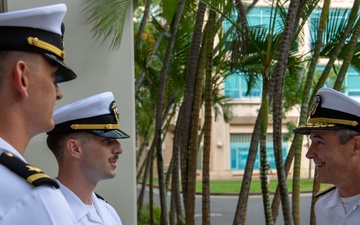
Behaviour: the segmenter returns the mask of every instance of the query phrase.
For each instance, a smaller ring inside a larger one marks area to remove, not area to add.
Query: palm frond
[[[102,43],[104,43],[107,39],[111,38],[110,49],[117,49],[120,47],[124,25],[126,13],[126,9],[130,1],[131,0],[104,0],[100,1],[92,0],[87,0],[84,4],[84,8],[82,12],[87,16],[87,24],[93,24],[92,33],[93,31],[95,39],[103,38]]]

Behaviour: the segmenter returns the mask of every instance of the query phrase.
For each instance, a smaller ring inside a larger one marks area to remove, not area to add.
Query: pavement
[[[238,194],[212,194],[210,197],[211,221],[211,225],[232,225],[234,218],[238,200]],[[265,224],[264,210],[262,198],[261,193],[254,193],[249,196],[248,202],[247,215],[246,225],[260,225]],[[310,219],[311,193],[302,193],[300,197],[300,209],[301,225],[309,225]],[[202,224],[202,198],[200,194],[196,194],[195,213],[195,220],[197,224]],[[284,225],[281,207],[280,206],[279,215],[275,225]],[[155,200],[155,204],[159,205],[159,200],[158,189],[154,188]],[[147,202],[148,198],[148,191],[146,191],[145,196],[144,202]],[[170,199],[169,201],[170,194],[168,194],[168,207],[170,204]],[[138,186],[138,191],[140,190],[140,186]]]

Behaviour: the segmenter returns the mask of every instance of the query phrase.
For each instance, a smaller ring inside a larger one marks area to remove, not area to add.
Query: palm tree
[[[174,147],[182,150],[180,156],[181,154],[181,167],[183,198],[186,211],[187,209],[187,204],[192,204],[189,202],[187,203],[188,187],[189,189],[188,180],[188,166],[189,168],[188,161],[189,156],[188,149],[188,145],[190,138],[190,122],[193,104],[193,100],[195,91],[197,64],[200,53],[200,47],[202,32],[202,26],[204,18],[206,6],[200,2],[198,8],[195,23],[194,30],[191,42],[190,53],[187,64],[186,79],[185,90],[182,105],[179,112],[179,117],[177,125],[181,126],[183,128],[179,132],[175,134],[174,143]],[[179,142],[175,143],[175,138],[179,138]],[[185,211],[186,215],[189,214],[190,215],[192,214]],[[194,193],[194,189],[190,191]],[[193,183],[192,187],[194,187],[194,180]]]
[[[256,74],[262,74],[264,96],[261,103],[268,104],[267,99],[271,99],[271,87],[269,88],[269,92],[268,96],[265,88],[269,86],[271,81],[270,76],[274,66],[275,59],[278,59],[278,51],[281,41],[282,30],[277,30],[275,24],[281,22],[285,23],[285,11],[283,7],[279,5],[274,5],[272,8],[273,15],[268,29],[260,27],[251,27],[250,31],[250,35],[245,33],[240,27],[236,29],[244,35],[248,35],[249,45],[246,50],[246,54],[236,62],[235,65],[241,65],[241,70],[245,73],[251,75],[250,71]],[[266,107],[262,104],[261,111],[261,120],[263,124],[256,127],[254,127],[254,131],[258,129],[267,127],[266,119],[268,116]],[[266,199],[267,191],[266,190],[266,173],[265,173],[267,164],[265,160],[263,160],[261,171],[263,175],[264,199]],[[243,198],[248,195],[243,189],[249,189],[245,186],[249,183],[248,179],[247,182],[243,182],[241,193],[241,197]],[[248,175],[252,169],[248,162],[245,169],[245,177],[252,177]],[[243,211],[247,207],[238,205],[238,210]],[[244,219],[237,217],[236,222],[234,219],[234,224],[244,220]],[[266,135],[262,134],[263,139],[259,142],[266,142]],[[267,205],[266,200],[264,205],[266,211]],[[249,81],[257,80],[249,77]],[[243,215],[245,214],[240,212],[236,215]],[[280,19],[276,19],[276,15],[280,16]],[[266,132],[266,129],[262,129],[262,133]],[[294,62],[293,64],[289,64],[289,66],[295,66]],[[247,86],[252,87],[251,82]],[[257,149],[250,146],[250,149]],[[266,159],[264,154],[262,159]],[[271,223],[271,219],[269,219],[268,223]],[[294,59],[299,57],[292,56]],[[253,140],[257,140],[256,136]],[[262,67],[257,66],[262,64]],[[261,151],[265,154],[266,151]],[[262,117],[266,115],[265,119]],[[232,23],[235,27],[236,24]],[[256,131],[252,134],[255,135]],[[301,24],[302,27],[305,24]],[[282,28],[281,24],[279,28]],[[267,51],[262,51],[264,49]]]
[[[203,162],[203,196],[202,215],[202,219],[203,225],[211,225],[210,214],[210,160],[211,138],[212,114],[212,72],[213,62],[212,64],[213,56],[213,49],[215,33],[216,17],[215,11],[210,11],[208,20],[205,27],[203,45],[202,49],[204,49],[206,54],[205,63],[206,74],[205,85],[205,111],[204,134]],[[211,4],[216,4],[217,1],[213,0]]]
[[[165,106],[161,114],[162,121],[167,117],[170,108],[172,113],[177,112],[177,105],[176,101],[180,100],[179,94],[183,92],[181,89],[184,83],[184,76],[178,76],[184,73],[184,63],[188,55],[187,48],[188,50],[189,34],[191,34],[191,27],[184,23],[175,31],[180,31],[170,36],[176,38],[176,42],[173,42],[173,57],[166,55],[170,52],[168,43],[169,35],[173,30],[168,31],[170,28],[174,29],[175,24],[174,21],[180,16],[179,11],[174,9],[173,12],[178,13],[177,16],[173,14],[167,14],[165,18],[163,13],[159,13],[160,22],[158,22],[154,14],[151,21],[153,26],[149,26],[146,32],[150,35],[145,35],[155,38],[148,38],[151,40],[156,40],[155,37],[159,37],[159,33],[163,37],[165,37],[162,42],[157,45],[157,40],[155,44],[149,46],[157,46],[158,49],[155,53],[153,48],[149,51],[142,51],[141,48],[137,48],[136,51],[140,50],[138,56],[142,52],[152,52],[147,59],[141,60],[144,64],[149,62],[149,57],[153,58],[152,62],[146,66],[144,65],[139,68],[140,69],[144,68],[146,72],[141,88],[139,88],[140,94],[142,89],[153,89],[158,90],[157,81],[162,80],[158,77],[147,77],[149,73],[154,70],[156,74],[162,74],[165,65],[166,59],[170,60],[169,70],[165,79],[161,78],[166,81],[166,96],[164,93]],[[176,165],[178,160],[174,159],[172,161],[172,171],[176,172]],[[176,192],[176,187],[179,188],[179,183],[172,188],[172,193],[178,193],[180,197],[180,191]],[[162,213],[167,213],[166,209],[162,207]],[[156,94],[153,99],[147,99],[151,101],[158,98]],[[181,206],[177,205],[177,209],[181,212]],[[161,122],[161,128],[167,123]],[[172,22],[171,27],[167,27],[167,24]],[[166,129],[162,129],[161,134],[163,135]],[[165,201],[165,195],[160,198]],[[160,186],[165,187],[164,182]],[[163,51],[158,51],[162,49],[168,49]],[[181,216],[181,213],[179,213],[179,220]],[[161,177],[159,169],[159,177]],[[190,21],[190,18],[186,20]],[[170,21],[168,22],[162,22],[164,21]],[[177,179],[172,179],[173,181]]]
[[[289,199],[288,198],[288,192],[286,184],[286,176],[285,171],[283,165],[282,146],[282,133],[281,129],[282,123],[282,110],[283,92],[285,72],[288,61],[289,54],[291,49],[293,45],[294,37],[297,29],[298,21],[296,21],[298,9],[300,4],[300,0],[290,1],[286,22],[284,28],[281,45],[280,45],[278,61],[275,68],[273,76],[275,85],[273,85],[274,89],[273,94],[273,121],[274,148],[276,163],[278,177],[278,181],[280,186],[280,190],[282,206],[285,224],[299,224],[299,220],[294,222],[292,215],[288,212],[291,212]]]

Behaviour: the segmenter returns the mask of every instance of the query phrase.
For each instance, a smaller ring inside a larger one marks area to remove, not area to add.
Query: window
[[[347,74],[345,78],[344,85],[346,88],[347,95],[351,97],[360,97],[360,78],[359,74],[354,68],[350,67],[348,68]]]
[[[265,28],[270,28],[271,17],[274,17],[274,15],[270,15],[275,12],[271,12],[272,9],[267,7],[260,7],[258,8],[253,8],[247,15],[247,19],[250,26],[261,26]],[[279,21],[281,17],[278,14],[275,25],[275,30],[279,30],[280,28],[281,21]]]
[[[332,39],[335,39],[342,33],[338,31],[344,29],[345,26],[348,20],[348,18],[350,11],[349,9],[330,9],[329,14],[328,22],[323,34],[323,40],[324,44],[328,42]],[[315,47],[315,43],[317,38],[317,31],[319,27],[321,13],[321,9],[315,9],[312,13],[310,17],[310,24],[309,29],[311,37],[311,48]]]
[[[246,165],[250,144],[251,134],[230,134],[230,166],[231,170],[244,170]],[[276,168],[275,158],[274,154],[272,138],[272,134],[268,134],[267,142],[266,146],[267,150],[267,161],[272,169]],[[286,160],[288,145],[287,141],[282,143],[282,148],[283,160]],[[260,169],[260,155],[258,151],[254,165],[254,169]]]
[[[225,96],[226,96],[230,98],[261,98],[262,91],[261,88],[261,77],[260,80],[256,83],[258,84],[254,86],[248,96],[247,94],[248,88],[247,82],[243,76],[237,74],[233,74],[228,76],[225,80]]]
[[[247,13],[246,20],[247,18],[248,26],[253,28],[251,29],[258,29],[265,30],[265,32],[270,32],[271,27],[270,26],[271,21],[271,17],[274,18],[274,14],[273,16],[274,11],[272,12],[273,9],[269,7],[258,7],[251,9],[251,11]],[[282,29],[283,22],[279,20],[281,20],[281,16],[277,15],[276,18],[275,26],[275,30],[282,31]],[[234,24],[227,20],[224,20],[223,24],[223,28],[225,33],[229,31],[230,27],[231,29],[233,25]],[[237,13],[235,10],[232,15],[231,19],[235,24],[237,20]],[[229,40],[227,40],[227,44],[231,45],[232,39],[230,34]]]
[[[360,97],[360,78],[359,74],[354,68],[350,67],[349,67],[345,78],[343,83],[342,88],[347,95],[351,97]],[[330,74],[328,79],[325,84],[325,87],[329,87],[332,88],[334,84],[336,77],[336,75],[332,68],[331,74]],[[320,76],[322,72],[325,68],[325,66],[317,66],[316,69],[316,73]],[[338,70],[341,68],[339,67],[336,69]]]
[[[247,80],[248,72],[245,73],[237,72],[239,74],[232,74],[226,78],[225,83],[225,96],[232,98],[261,98],[262,90],[262,83],[260,74],[256,75],[257,74],[251,76],[258,76],[258,78],[254,78],[259,81],[254,85],[252,85],[251,90],[249,94],[247,94],[248,89],[249,89]],[[247,19],[249,26],[253,27],[253,29],[259,29],[261,26],[261,29],[270,30],[270,26],[272,11],[271,7],[262,7],[258,8],[253,8],[247,15]],[[233,25],[229,21],[225,20],[223,25],[225,32],[229,30]],[[280,25],[283,23],[279,21],[275,24],[279,24],[274,28],[280,30]],[[236,22],[236,16],[234,13],[232,20]],[[278,15],[277,20],[279,20],[282,18]],[[230,37],[228,42],[231,42],[231,37]]]

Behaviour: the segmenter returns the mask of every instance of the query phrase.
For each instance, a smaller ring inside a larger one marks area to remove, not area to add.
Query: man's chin
[[[46,128],[45,126],[44,129],[39,133],[45,133],[50,131],[54,129],[55,125],[54,121],[52,120],[47,124]]]

